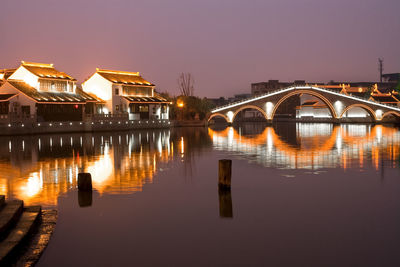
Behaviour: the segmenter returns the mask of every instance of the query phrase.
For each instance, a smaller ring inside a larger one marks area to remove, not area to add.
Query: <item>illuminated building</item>
[[[296,118],[331,118],[331,115],[329,110],[325,104],[321,103],[317,100],[316,101],[310,100],[312,101],[307,101],[302,104],[301,106],[297,106],[296,109]]]
[[[0,72],[0,87],[10,75],[14,73],[16,69],[1,69]]]
[[[169,102],[154,92],[155,85],[146,80],[137,72],[131,72],[108,70],[99,69],[97,68],[95,73],[88,78],[82,85],[84,91],[95,95],[105,101],[104,113],[121,114],[129,114],[129,120],[152,119],[168,119],[169,107]]]
[[[395,91],[382,92],[382,90],[379,90],[377,86],[375,86],[370,96],[370,100],[387,104],[398,105],[400,104],[400,100],[399,93]]]
[[[0,110],[3,119],[6,118],[12,120],[53,121],[79,121],[83,119],[83,115],[85,111],[85,106],[89,107],[99,100],[81,91],[77,88],[75,79],[63,72],[56,70],[52,64],[35,63],[22,61],[21,65],[14,71],[10,75],[10,71],[3,71],[3,83],[0,88]]]

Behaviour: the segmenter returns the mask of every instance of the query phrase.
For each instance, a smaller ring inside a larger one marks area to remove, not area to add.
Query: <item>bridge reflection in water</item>
[[[21,198],[29,205],[39,204],[48,207],[57,206],[57,198],[76,187],[76,178],[78,172],[91,172],[94,189],[100,194],[128,194],[142,190],[144,185],[152,182],[157,172],[181,165],[183,178],[192,177],[195,170],[198,158],[217,156],[212,150],[228,152],[233,157],[237,156],[268,167],[291,169],[307,169],[316,170],[326,168],[364,168],[399,167],[400,133],[398,128],[388,127],[381,125],[355,125],[311,124],[291,123],[270,127],[261,124],[253,123],[234,128],[230,127],[221,130],[200,128],[189,128],[127,132],[119,133],[28,136],[12,137],[0,137],[0,194],[5,195],[9,198]]]
[[[38,204],[46,206],[56,206],[58,196],[76,187],[76,177],[79,172],[91,172],[93,181],[93,187],[101,194],[121,194],[141,191],[144,184],[151,183],[154,175],[159,169],[159,165],[167,162],[173,158],[173,148],[171,143],[169,130],[159,130],[117,134],[91,135],[69,135],[30,137],[16,137],[4,138],[0,140],[2,144],[8,144],[0,147],[0,195],[5,195],[9,198],[17,198],[22,199],[28,204]]]
[[[341,168],[345,169],[353,167],[364,168],[371,166],[378,170],[382,164],[388,164],[392,167],[399,165],[400,147],[400,129],[378,125],[365,125],[359,124],[347,125],[290,123],[290,124],[267,127],[255,124],[242,125],[238,127],[228,127],[222,130],[208,129],[215,149],[237,153],[238,156],[246,158],[250,161],[269,167],[274,167],[292,169],[306,169]]]

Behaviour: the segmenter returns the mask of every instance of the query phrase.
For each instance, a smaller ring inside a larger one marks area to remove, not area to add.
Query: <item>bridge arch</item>
[[[253,105],[246,105],[241,107],[235,111],[232,118],[232,122],[234,121],[238,113],[246,109],[254,109],[258,111],[263,115],[266,120],[268,120],[268,118],[266,112],[261,108],[257,106]]]
[[[287,94],[280,99],[275,105],[271,114],[270,120],[271,119],[272,120],[273,119],[278,108],[284,101],[292,96],[300,94],[306,94],[311,95],[316,97],[326,104],[328,108],[329,109],[333,119],[337,118],[337,115],[335,109],[332,104],[327,98],[320,94],[314,91],[310,90],[296,90],[292,92]]]
[[[376,114],[374,110],[368,106],[363,104],[354,104],[347,106],[342,112],[339,118],[342,118],[345,113],[352,108],[357,107],[363,108],[363,109],[369,113],[374,120],[375,122],[377,119]]]
[[[382,115],[382,119],[386,117],[385,116],[391,115],[395,115],[396,117],[400,118],[400,112],[392,111],[388,111],[386,112]]]
[[[221,113],[213,113],[215,114],[210,114],[212,115],[208,118],[208,122],[215,117],[220,117],[224,118],[227,123],[229,123],[229,118],[225,115]]]

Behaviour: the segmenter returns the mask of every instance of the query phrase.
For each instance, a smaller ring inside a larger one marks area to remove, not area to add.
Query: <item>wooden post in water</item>
[[[219,201],[219,209],[220,217],[223,218],[233,218],[233,214],[232,199],[231,192],[230,188],[223,188],[219,187],[218,189]]]
[[[92,191],[85,191],[79,190],[78,193],[78,203],[80,207],[90,207],[92,204]]]
[[[218,185],[220,189],[230,189],[231,185],[231,176],[232,160],[226,159],[221,159],[223,160],[219,160],[219,178]]]
[[[92,191],[92,183],[91,174],[89,173],[79,173],[78,176],[78,190],[85,191]]]

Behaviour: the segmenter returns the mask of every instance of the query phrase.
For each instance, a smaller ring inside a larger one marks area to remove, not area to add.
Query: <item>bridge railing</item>
[[[251,98],[244,99],[220,106],[219,107],[212,110],[218,109],[226,107],[244,102],[261,97],[265,96],[282,91],[287,89],[291,87],[286,87],[288,88],[283,88],[268,92],[269,93],[260,94],[255,96],[249,97]]]
[[[286,89],[291,88],[294,86],[283,88],[268,92],[268,93],[261,94],[245,99],[244,99],[237,101],[224,105],[218,107],[213,109],[212,111],[233,105],[239,104],[244,102],[251,101],[251,100],[265,96],[266,96],[277,93],[281,91],[288,90]],[[381,105],[383,105],[389,108],[397,107],[396,105],[392,105],[384,103],[379,102],[371,101],[366,98],[361,97],[353,95],[350,95],[352,97],[358,99],[365,101],[368,101],[372,103],[378,103]],[[345,96],[350,96],[345,94],[343,94],[334,90],[325,88],[322,88],[316,87],[322,90]],[[307,86],[310,88],[314,87],[316,86]]]

